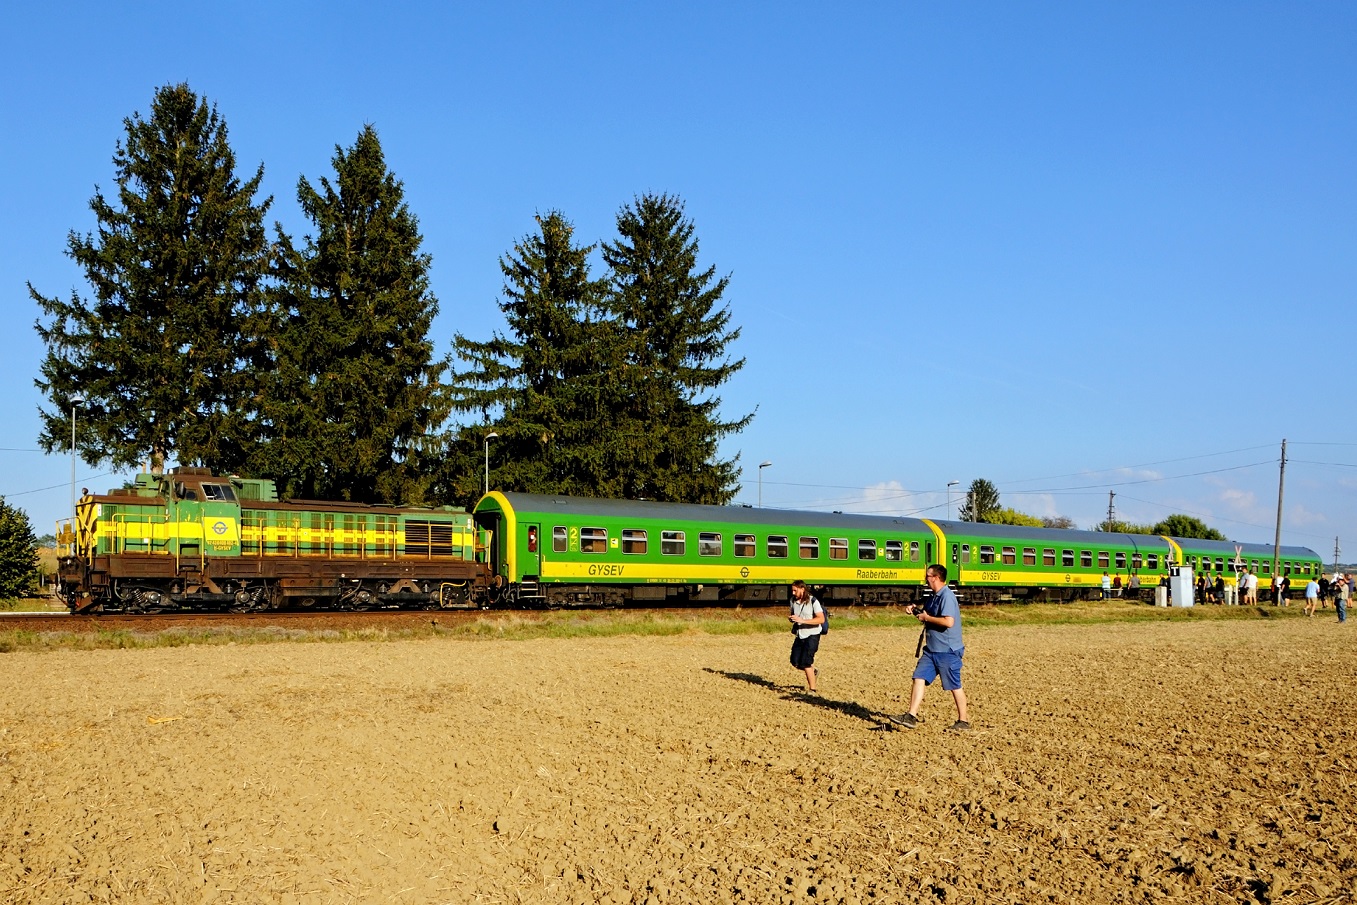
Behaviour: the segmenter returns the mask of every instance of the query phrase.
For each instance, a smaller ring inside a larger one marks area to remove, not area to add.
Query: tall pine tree
[[[278,286],[272,294],[274,368],[255,410],[261,443],[251,452],[248,471],[275,478],[286,493],[297,497],[392,503],[421,502],[424,491],[419,453],[448,415],[439,382],[447,362],[435,360],[428,332],[439,307],[429,288],[430,255],[422,253],[418,222],[405,203],[403,184],[388,170],[376,129],[367,125],[349,150],[336,146],[334,184],[322,176],[318,189],[301,177],[297,200],[316,230],[300,249],[278,228]]]
[[[722,420],[716,390],[743,367],[744,359],[730,360],[726,348],[740,336],[739,328],[730,329],[730,310],[721,302],[730,278],[715,279],[715,267],[698,270],[698,244],[693,223],[686,218],[682,200],[668,195],[645,194],[621,210],[617,218],[619,241],[603,244],[603,256],[611,271],[608,309],[628,340],[624,358],[614,375],[625,403],[614,412],[609,447],[611,471],[619,477],[612,495],[638,499],[726,504],[737,492],[738,458],[721,460],[717,449],[721,439],[746,427],[754,413],[729,421]]]
[[[90,204],[98,222],[97,234],[69,234],[66,252],[83,270],[94,297],[88,301],[73,291],[69,300],[44,296],[28,285],[44,316],[35,326],[47,349],[36,385],[47,396],[39,442],[48,452],[70,443],[72,398],[83,396],[77,441],[81,456],[91,466],[105,461],[124,468],[149,459],[152,471],[160,471],[168,459],[226,469],[235,467],[243,455],[242,401],[251,397],[261,349],[257,342],[261,282],[269,266],[263,218],[271,200],[255,201],[264,167],[244,182],[237,178],[226,126],[216,109],[184,84],[166,86],[156,91],[148,118],[135,114],[125,121],[126,139],[119,142],[113,159],[118,198],[110,202],[97,188]]]
[[[500,307],[509,329],[481,343],[459,334],[454,338],[454,353],[469,365],[453,377],[455,409],[480,416],[481,426],[464,427],[449,451],[449,496],[464,502],[481,491],[481,460],[485,435],[495,431],[495,488],[590,496],[599,495],[603,479],[599,427],[601,414],[608,408],[603,381],[607,350],[618,345],[614,326],[601,318],[606,282],[591,278],[588,258],[594,247],[574,244],[574,227],[559,211],[537,217],[538,232],[525,236],[499,264],[505,279]]]

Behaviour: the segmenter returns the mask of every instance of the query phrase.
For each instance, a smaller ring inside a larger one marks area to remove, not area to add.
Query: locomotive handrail
[[[113,548],[111,552],[119,554],[127,553],[127,526],[134,523],[129,520],[130,513],[116,512],[109,517],[109,521],[113,529],[112,534]],[[170,543],[168,535],[163,542],[163,547],[160,551],[156,551],[156,539],[153,534],[145,540],[146,548],[145,552],[151,554],[160,553],[168,556]],[[157,524],[166,525],[170,524],[170,517],[166,515],[157,523],[142,515],[138,514],[136,524],[143,524],[149,527]],[[93,539],[96,545],[98,540],[97,536]]]

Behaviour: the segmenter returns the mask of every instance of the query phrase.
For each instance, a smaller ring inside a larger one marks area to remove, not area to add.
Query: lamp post
[[[71,440],[71,511],[74,519],[76,515],[76,410],[85,400],[82,395],[76,394],[70,398],[72,427]]]
[[[773,463],[769,460],[765,460],[758,466],[759,484],[759,508],[762,508],[762,470],[766,467],[771,466]]]
[[[500,436],[495,432],[490,432],[484,437],[485,453],[485,493],[489,494],[489,454],[488,452],[490,439]]]
[[[959,481],[949,481],[947,484],[947,491],[948,501],[947,505],[948,515],[948,519],[952,518],[951,488],[959,484]]]

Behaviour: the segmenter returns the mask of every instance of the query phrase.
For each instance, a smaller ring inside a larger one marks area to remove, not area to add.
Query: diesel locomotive
[[[1274,576],[1272,546],[1143,535],[1031,528],[929,519],[581,498],[497,491],[486,494],[472,511],[280,500],[273,481],[215,476],[203,469],[179,468],[166,475],[138,475],[132,487],[80,498],[75,520],[59,526],[59,590],[72,612],[251,611],[309,608],[337,609],[706,605],[783,602],[796,578],[815,586],[821,599],[839,604],[912,604],[927,594],[923,571],[930,562],[946,564],[951,582],[965,603],[1097,596],[1105,573],[1150,588],[1179,566],[1234,584],[1246,567],[1259,576],[1261,590],[1285,574],[1301,585],[1322,568],[1319,556],[1305,547],[1282,547]]]

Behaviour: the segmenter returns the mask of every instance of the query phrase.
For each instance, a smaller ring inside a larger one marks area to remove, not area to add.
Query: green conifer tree
[[[739,337],[740,329],[730,327],[731,312],[721,301],[730,277],[715,278],[715,267],[698,270],[698,244],[693,223],[686,218],[682,200],[668,195],[645,194],[622,208],[617,217],[618,241],[603,244],[603,256],[610,269],[609,310],[625,341],[621,358],[610,371],[610,399],[617,400],[606,439],[607,472],[615,476],[607,496],[725,505],[738,490],[738,457],[722,461],[717,448],[721,439],[746,427],[754,413],[729,421],[721,420],[718,388],[743,367],[744,359],[730,360],[726,348]]]
[[[335,181],[322,177],[318,188],[300,177],[297,200],[315,230],[300,250],[278,227],[278,286],[271,293],[275,366],[254,410],[261,442],[253,449],[247,468],[252,473],[273,477],[293,497],[395,503],[422,502],[424,491],[420,454],[448,414],[439,380],[448,363],[434,359],[428,332],[439,307],[429,288],[430,256],[422,252],[418,222],[405,203],[403,184],[388,170],[376,129],[367,125],[349,150],[336,146],[333,162]]]
[[[47,349],[36,385],[47,397],[39,443],[48,451],[65,448],[71,437],[71,399],[83,396],[77,441],[81,457],[92,466],[106,461],[123,468],[148,460],[153,471],[160,471],[168,458],[228,470],[241,460],[246,433],[241,402],[251,397],[262,349],[257,340],[262,281],[269,265],[263,219],[271,199],[255,202],[264,167],[243,183],[237,178],[225,123],[214,108],[184,84],[164,86],[155,93],[148,118],[135,114],[125,121],[126,139],[119,142],[113,159],[118,193],[114,202],[97,190],[90,203],[99,225],[96,234],[69,233],[67,253],[83,270],[94,297],[89,301],[73,291],[68,302],[28,289],[44,315],[35,326]]]
[[[30,594],[35,590],[38,565],[37,541],[29,519],[26,513],[9,505],[0,496],[0,601],[16,599]]]
[[[481,493],[485,435],[493,431],[496,466],[493,486],[499,489],[592,496],[606,490],[600,452],[600,422],[608,408],[606,369],[609,351],[618,345],[615,326],[600,316],[606,282],[591,278],[588,257],[595,247],[575,245],[573,225],[557,210],[536,218],[539,230],[522,238],[499,263],[505,280],[500,304],[508,329],[481,343],[459,334],[454,338],[454,352],[468,367],[453,376],[454,409],[479,416],[480,425],[464,427],[448,451],[447,496],[465,503]]]
[[[970,486],[959,514],[961,521],[982,522],[991,522],[991,516],[1000,509],[999,493],[994,484],[986,479],[975,479]]]

